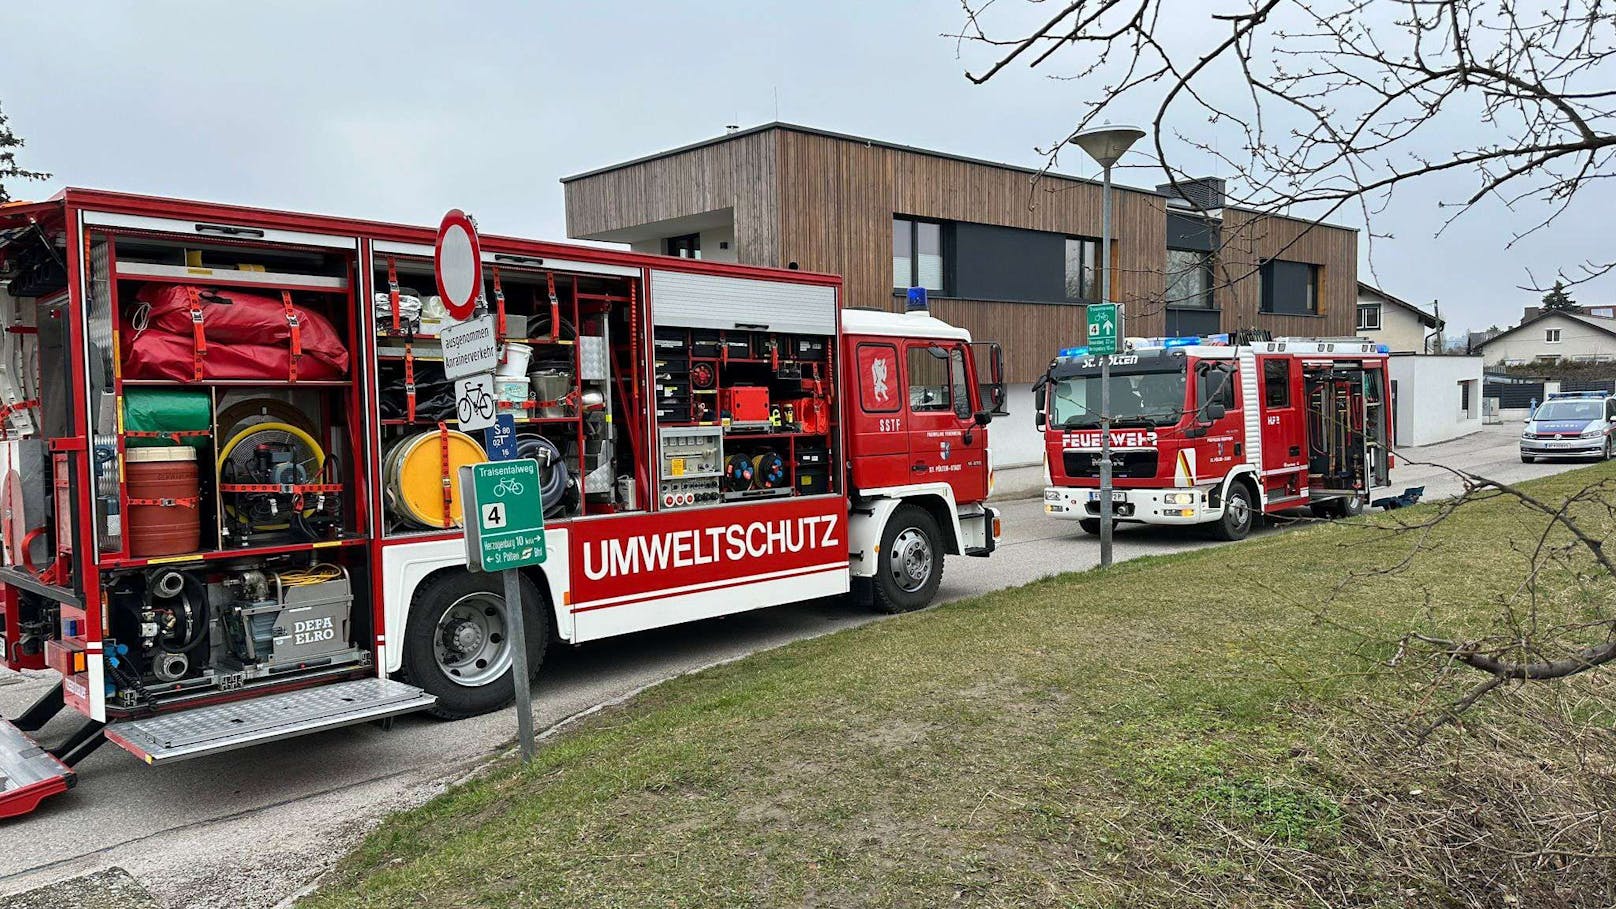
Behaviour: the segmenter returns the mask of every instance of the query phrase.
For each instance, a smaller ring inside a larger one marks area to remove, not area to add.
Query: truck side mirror
[[[992,418],[992,414],[986,410],[979,410],[973,416],[974,424],[980,427],[984,427],[988,426]]]
[[[1033,391],[1034,397],[1034,406],[1035,428],[1041,432],[1045,430],[1047,422],[1045,412],[1047,394],[1045,384],[1041,382],[1036,384]]]
[[[1227,412],[1226,407],[1222,402],[1213,401],[1207,403],[1203,410],[1205,422],[1215,422],[1225,417]]]

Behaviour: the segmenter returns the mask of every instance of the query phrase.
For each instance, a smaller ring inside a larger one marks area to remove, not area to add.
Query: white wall
[[[1395,384],[1394,444],[1399,447],[1423,446],[1453,439],[1481,430],[1482,358],[1474,356],[1396,355],[1389,358],[1389,377]],[[1469,411],[1461,411],[1461,381],[1471,382]]]
[[[1513,360],[1530,362],[1541,356],[1556,356],[1564,360],[1582,356],[1616,358],[1616,337],[1576,318],[1560,315],[1553,315],[1515,332],[1494,339],[1486,344],[1481,352],[1488,366],[1500,365]],[[1546,341],[1546,331],[1557,328],[1561,333],[1561,341],[1554,343]]]
[[[699,231],[701,257],[703,261],[710,261],[731,263],[738,262],[734,228],[731,224]],[[665,254],[666,236],[630,241],[629,246],[632,252],[661,255]],[[722,244],[727,244],[728,248],[722,248]]]
[[[1007,389],[1007,407],[1011,413],[1007,416],[995,416],[989,427],[989,443],[994,469],[1000,469],[1041,464],[1043,455],[1043,436],[1035,429],[1033,419],[1033,397],[1030,385],[1009,385]]]

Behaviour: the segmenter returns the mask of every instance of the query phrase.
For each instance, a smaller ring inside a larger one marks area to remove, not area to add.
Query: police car
[[[1600,391],[1551,393],[1529,418],[1520,438],[1520,455],[1523,462],[1530,463],[1539,458],[1560,457],[1594,457],[1610,459],[1613,453],[1612,431],[1616,426],[1616,397]]]

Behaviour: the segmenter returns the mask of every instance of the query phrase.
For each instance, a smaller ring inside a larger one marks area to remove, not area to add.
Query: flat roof
[[[924,148],[780,121],[772,121],[670,149],[652,153],[621,162],[562,177],[559,181],[564,184],[697,150],[732,140],[773,130],[787,131],[930,157],[972,164],[1036,176],[1047,176],[1066,181],[1098,186],[1102,181],[1062,173]],[[1358,228],[1292,215],[1276,214],[1230,205],[1223,208],[1304,222],[1322,227],[1358,232]],[[1115,189],[1165,198],[1177,197],[1152,188],[1138,187],[1112,182]],[[1176,209],[1177,213],[1194,215],[1202,214],[1193,209]]]

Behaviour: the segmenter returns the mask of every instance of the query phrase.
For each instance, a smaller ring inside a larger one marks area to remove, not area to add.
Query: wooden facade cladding
[[[738,260],[750,264],[800,267],[844,276],[843,305],[899,309],[903,299],[894,295],[891,253],[894,216],[1007,227],[1096,239],[1101,234],[1101,184],[961,158],[778,123],[566,180],[568,236],[601,239],[600,234],[732,208]],[[1357,235],[1353,230],[1225,209],[1213,281],[1222,330],[1258,328],[1289,336],[1352,336],[1355,326]],[[1126,306],[1128,335],[1165,335],[1167,199],[1153,192],[1118,185],[1113,196],[1113,298]],[[970,330],[978,340],[999,340],[1006,352],[1009,382],[1034,381],[1060,347],[1083,343],[1084,307],[1056,300],[1038,302],[952,298],[932,294],[932,308],[939,317]],[[1321,316],[1260,314],[1259,263],[1268,257],[1320,265]]]
[[[844,275],[844,305],[902,309],[902,300],[894,296],[891,253],[893,215],[981,223],[1089,237],[1100,236],[1102,189],[1098,184],[1047,175],[1035,180],[1031,174],[989,165],[794,131],[780,131],[781,262],[795,261],[808,270],[827,270]],[[1059,346],[1082,343],[1083,306],[1060,302],[1042,303],[975,301],[933,296],[933,310],[939,317],[968,329],[980,340],[998,340],[1006,349],[1010,382],[1034,381]],[[1141,313],[1128,330],[1137,334],[1159,333],[1166,322],[1159,306],[1148,306],[1164,295],[1165,199],[1154,194],[1120,190],[1113,196],[1114,282],[1117,299]]]
[[[1227,329],[1264,328],[1279,336],[1322,337],[1354,337],[1356,332],[1357,272],[1357,232],[1329,225],[1315,225],[1299,220],[1228,209],[1223,211],[1215,283],[1215,302],[1223,311],[1223,324]],[[1319,315],[1281,315],[1260,312],[1261,286],[1256,274],[1262,261],[1272,258],[1319,265]]]
[[[779,219],[777,157],[778,130],[764,130],[735,137],[729,141],[705,145],[677,155],[656,158],[565,183],[565,213],[569,237],[584,237],[621,228],[733,208],[738,260],[742,264],[777,266],[785,264],[777,259]]]

